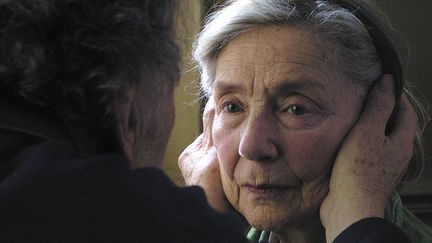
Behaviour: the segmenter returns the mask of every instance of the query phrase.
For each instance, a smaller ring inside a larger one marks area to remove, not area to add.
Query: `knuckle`
[[[184,151],[180,154],[178,161],[178,164],[181,170],[183,168],[187,157],[189,157],[189,154],[186,150]]]

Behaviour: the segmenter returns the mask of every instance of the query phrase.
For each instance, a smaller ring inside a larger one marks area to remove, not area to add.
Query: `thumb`
[[[377,131],[376,135],[385,135],[385,131],[387,123],[391,115],[395,105],[395,86],[394,81],[392,76],[386,73],[373,87],[369,93],[367,98],[367,102],[366,106],[365,106],[356,126],[363,130],[367,129]]]

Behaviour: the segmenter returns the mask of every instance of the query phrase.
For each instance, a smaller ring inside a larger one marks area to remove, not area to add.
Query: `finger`
[[[417,131],[418,123],[418,116],[410,102],[405,94],[403,94],[400,101],[400,106],[396,115],[394,122],[394,127],[389,137],[392,139],[396,139],[404,141],[403,139],[406,138],[409,143],[412,143],[415,137]]]
[[[183,164],[190,155],[192,153],[197,149],[202,141],[202,139],[203,135],[201,133],[195,140],[185,148],[179,156],[178,161],[178,163],[181,169],[183,166]]]
[[[215,112],[215,106],[213,97],[210,97],[206,104],[203,115],[203,134],[205,142],[207,146],[211,146],[213,145],[212,136],[212,129]]]
[[[369,93],[367,99],[367,103],[356,126],[363,131],[367,130],[371,131],[377,131],[374,133],[370,133],[384,136],[386,126],[395,105],[394,81],[392,76],[386,73],[374,86]]]

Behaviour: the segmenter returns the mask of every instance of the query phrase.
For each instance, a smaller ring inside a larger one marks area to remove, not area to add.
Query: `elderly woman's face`
[[[218,57],[214,84],[213,88],[216,112],[212,131],[220,165],[221,177],[225,193],[232,204],[255,227],[270,230],[307,223],[311,220],[318,220],[320,206],[328,190],[328,184],[334,157],[343,139],[355,122],[361,110],[364,92],[348,78],[329,67],[324,54],[319,48],[313,34],[294,27],[275,27],[258,28],[240,35],[229,43]]]

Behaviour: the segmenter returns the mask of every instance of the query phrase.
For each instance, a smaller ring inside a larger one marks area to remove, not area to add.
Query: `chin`
[[[271,231],[280,231],[288,228],[297,227],[302,227],[312,223],[319,219],[319,215],[315,213],[311,213],[301,212],[301,210],[287,209],[281,209],[267,208],[262,206],[256,208],[251,212],[242,213],[245,217],[249,224],[255,228],[260,230]]]
[[[291,215],[286,212],[283,213],[279,210],[275,210],[272,208],[268,208],[261,206],[256,208],[251,212],[246,212],[242,213],[250,225],[259,230],[272,231],[292,225],[295,225],[295,220],[296,222],[297,215]]]

